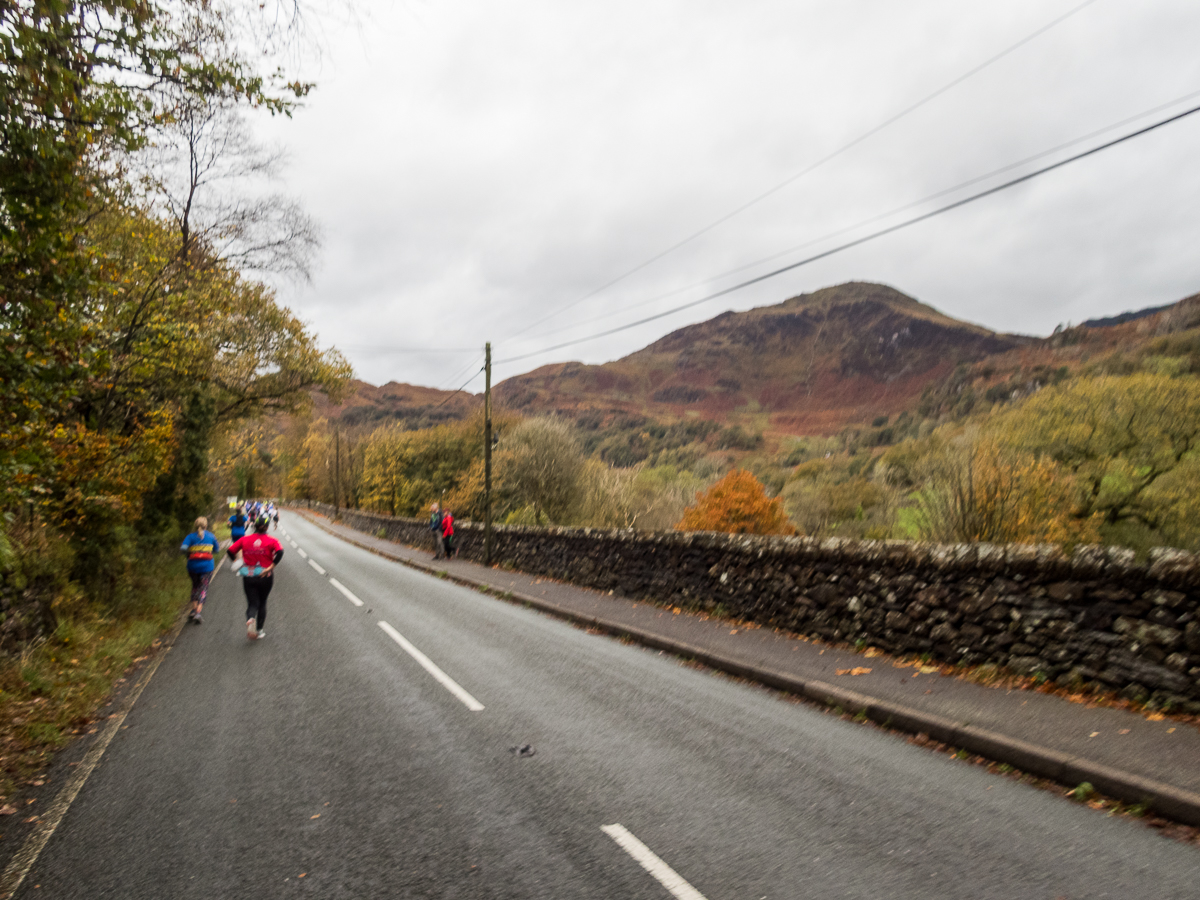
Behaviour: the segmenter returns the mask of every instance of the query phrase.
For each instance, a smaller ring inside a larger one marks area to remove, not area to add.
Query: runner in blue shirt
[[[188,555],[187,570],[192,582],[191,600],[192,606],[187,621],[197,625],[202,623],[201,615],[207,592],[207,588],[215,567],[214,558],[220,547],[219,541],[213,533],[207,530],[208,522],[205,517],[198,517],[195,522],[196,530],[188,534],[181,546],[180,551]]]
[[[231,536],[231,541],[236,541],[245,535],[246,527],[248,523],[248,519],[240,505],[236,510],[234,515],[230,517],[228,521],[230,526]]]

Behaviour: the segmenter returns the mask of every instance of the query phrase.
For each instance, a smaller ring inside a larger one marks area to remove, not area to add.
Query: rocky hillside
[[[1037,339],[997,333],[949,317],[888,286],[865,283],[849,283],[792,298],[775,306],[722,314],[705,322],[685,327],[622,359],[599,366],[570,363],[547,366],[503,382],[496,388],[499,402],[525,413],[552,411],[575,415],[588,411],[641,414],[663,419],[694,417],[744,424],[762,430],[810,434],[834,432],[848,423],[867,421],[912,408],[928,385],[945,379],[956,367],[1035,343]]]
[[[965,415],[983,404],[1015,399],[1081,371],[1128,372],[1154,366],[1200,372],[1200,294],[1166,306],[1090,321],[1043,338],[998,333],[952,318],[892,288],[871,283],[847,283],[746,312],[727,312],[707,321],[679,329],[631,355],[604,365],[554,364],[506,380],[496,386],[497,406],[529,415],[553,412],[599,425],[611,420],[736,424],[754,432],[806,435],[834,434],[849,425],[862,425],[907,411],[921,416]],[[420,428],[464,417],[481,406],[481,396],[392,383],[377,387],[358,381],[344,403],[336,408],[318,396],[316,414],[367,427],[394,421]]]

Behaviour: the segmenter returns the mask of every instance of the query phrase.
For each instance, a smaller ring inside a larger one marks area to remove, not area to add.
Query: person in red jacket
[[[251,640],[258,640],[265,637],[264,627],[267,607],[267,599],[273,586],[274,566],[282,559],[284,551],[279,541],[267,533],[270,523],[269,517],[264,514],[257,517],[254,523],[254,533],[246,535],[230,545],[227,552],[231,560],[241,553],[244,567],[237,573],[243,575],[243,587],[247,602],[247,637]]]
[[[447,508],[442,511],[441,531],[445,557],[452,558],[456,555],[457,547],[454,535],[454,525],[451,511]]]

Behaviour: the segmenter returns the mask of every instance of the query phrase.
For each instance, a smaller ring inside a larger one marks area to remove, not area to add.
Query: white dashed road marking
[[[378,626],[420,665],[470,710],[475,712],[485,710],[484,706],[450,677],[387,622],[379,621]],[[327,575],[327,571],[296,545],[294,541],[289,541],[300,556],[308,560],[308,564],[321,575],[328,577],[329,583],[356,606],[361,607],[364,602],[336,579]]]
[[[426,656],[390,625],[384,621],[379,621],[378,626],[440,683],[472,711],[482,711],[485,707],[447,675]]]
[[[329,577],[329,583],[355,605],[360,607],[364,605],[362,600],[357,597],[335,578]]]
[[[673,870],[644,844],[620,824],[601,826],[601,830],[607,834],[678,900],[706,900],[703,896],[689,883]]]

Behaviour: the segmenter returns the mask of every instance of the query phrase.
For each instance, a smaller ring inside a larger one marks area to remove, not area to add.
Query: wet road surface
[[[296,515],[283,516],[284,548],[262,641],[247,641],[241,585],[226,566],[213,581],[202,627],[186,626],[23,884],[21,898],[633,898],[929,900],[933,898],[1194,898],[1200,895],[1200,854],[1131,822],[1111,818],[763,690],[690,667],[665,654],[616,641],[385,560],[342,542]]]

